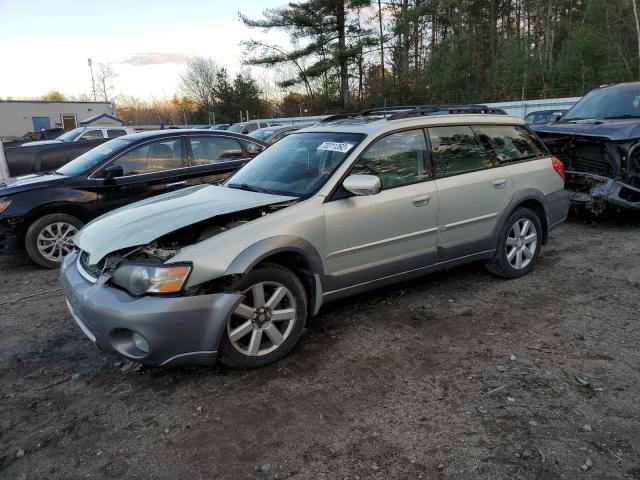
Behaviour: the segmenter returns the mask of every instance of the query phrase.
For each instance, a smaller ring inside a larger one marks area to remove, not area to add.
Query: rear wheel
[[[25,246],[28,256],[37,264],[46,268],[55,268],[59,267],[65,255],[69,253],[74,247],[73,242],[73,238],[83,224],[79,219],[71,215],[58,213],[46,215],[33,222],[28,229],[25,238]]]
[[[493,258],[485,264],[487,269],[492,273],[503,278],[518,278],[527,274],[532,270],[539,257],[542,241],[542,227],[538,215],[532,210],[525,208],[519,208],[509,217],[502,230],[499,239],[499,243]]]
[[[218,356],[221,362],[232,367],[245,368],[258,368],[274,362],[285,356],[296,344],[304,328],[307,315],[307,302],[305,290],[297,276],[290,271],[277,265],[271,265],[253,271],[246,275],[234,286],[246,296],[232,314],[221,343]]]

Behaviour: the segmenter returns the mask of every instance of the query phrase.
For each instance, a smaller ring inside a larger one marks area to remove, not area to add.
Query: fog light
[[[145,353],[149,353],[149,345],[145,338],[141,335],[135,332],[134,332],[132,336],[133,341],[135,345],[137,348]]]

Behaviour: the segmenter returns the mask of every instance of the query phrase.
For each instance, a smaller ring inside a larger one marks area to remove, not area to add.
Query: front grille
[[[91,265],[90,266],[89,261],[90,256],[88,252],[82,251],[80,257],[80,264],[83,269],[91,276],[96,279],[100,276],[104,268],[104,259],[97,264]]]

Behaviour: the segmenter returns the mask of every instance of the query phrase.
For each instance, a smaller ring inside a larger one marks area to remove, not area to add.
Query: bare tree
[[[214,111],[216,102],[217,94],[216,87],[218,80],[218,75],[222,69],[210,58],[197,57],[188,63],[184,72],[180,74],[180,87],[183,93],[190,98],[206,112]]]
[[[115,87],[113,82],[118,75],[111,67],[109,64],[99,64],[98,72],[96,76],[97,92],[103,101],[109,102]]]

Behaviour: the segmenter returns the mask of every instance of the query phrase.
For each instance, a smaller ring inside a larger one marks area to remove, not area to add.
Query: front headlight
[[[4,200],[0,199],[0,213],[2,213],[11,203],[11,201],[9,200]]]
[[[125,289],[135,296],[139,296],[148,293],[173,293],[181,290],[191,270],[190,266],[183,265],[167,266],[139,265],[130,264],[132,265],[123,265],[117,268],[114,273],[111,281],[115,284]]]

